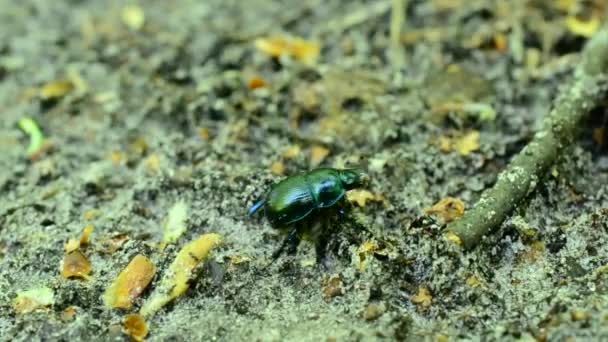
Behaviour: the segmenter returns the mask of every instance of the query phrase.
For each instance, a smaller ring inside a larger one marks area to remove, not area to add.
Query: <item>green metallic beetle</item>
[[[272,186],[265,198],[253,205],[249,210],[249,214],[252,215],[263,207],[266,216],[274,228],[284,228],[299,222],[310,216],[315,212],[336,205],[344,196],[346,191],[366,185],[369,180],[368,175],[360,169],[344,169],[320,168],[305,173],[289,177]],[[278,257],[287,244],[298,245],[297,228],[292,230],[279,250],[275,252],[273,257]]]
[[[259,201],[250,208],[249,213],[253,214],[263,207],[265,208],[265,215],[274,227],[284,227],[303,219],[316,210],[331,207],[344,197],[347,190],[363,186],[369,181],[368,177],[361,169],[346,169],[342,170],[330,168],[320,168],[302,174],[289,177],[274,185],[263,200]]]

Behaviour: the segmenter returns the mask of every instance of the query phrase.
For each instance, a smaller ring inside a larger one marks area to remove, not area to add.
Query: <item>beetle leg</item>
[[[328,234],[321,234],[318,239],[315,248],[316,256],[316,260],[318,265],[322,265],[327,268],[327,266],[325,263],[329,243],[329,239]]]
[[[271,259],[271,263],[278,259],[282,255],[286,248],[288,248],[288,254],[295,254],[296,249],[300,242],[300,239],[297,234],[297,228],[293,228],[288,234],[286,238],[283,241],[280,247],[272,254]]]
[[[338,219],[340,223],[341,223],[345,222],[346,218],[346,212],[345,208],[341,207],[338,210]]]

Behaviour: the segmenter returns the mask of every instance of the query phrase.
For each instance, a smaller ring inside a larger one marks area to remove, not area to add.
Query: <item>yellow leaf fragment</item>
[[[118,235],[104,239],[101,243],[103,252],[108,254],[112,254],[118,250],[125,243],[129,240],[128,236],[125,234],[118,234]]]
[[[145,161],[145,165],[146,169],[152,173],[157,173],[160,171],[161,165],[161,161],[159,155],[154,153],[147,157]]]
[[[123,325],[124,333],[131,337],[136,341],[143,341],[148,334],[149,330],[143,316],[139,314],[128,314],[123,321]]]
[[[473,275],[466,279],[466,281],[467,285],[473,288],[480,287],[482,284],[481,280],[477,275]]]
[[[460,217],[464,214],[465,206],[463,201],[457,198],[447,197],[442,199],[430,208],[425,209],[425,213],[431,215],[437,215],[442,218],[444,222],[448,223]]]
[[[50,288],[46,287],[39,287],[41,288],[36,288],[25,291],[18,292],[16,297],[13,301],[13,308],[17,314],[23,314],[28,313],[50,306],[54,304],[54,293]]]
[[[243,263],[247,263],[251,261],[251,258],[246,256],[236,255],[230,255],[232,256],[228,256],[228,257],[233,265],[238,265]]]
[[[452,144],[453,146],[451,139],[445,136],[441,136],[436,143],[437,147],[444,153],[448,153],[452,151]]]
[[[221,244],[222,240],[221,235],[213,233],[201,235],[199,238],[186,244],[179,252],[163,278],[160,285],[148,301],[143,306],[139,314],[146,316],[152,314],[171,301],[181,296],[190,286],[189,282],[196,272],[197,267],[205,261],[209,254],[213,249]]]
[[[70,67],[67,71],[67,79],[72,83],[73,89],[77,95],[82,95],[88,92],[89,86],[85,79],[81,76],[80,70],[74,67]]]
[[[285,165],[280,161],[275,161],[270,167],[272,174],[279,176],[284,174],[285,169]]]
[[[40,96],[43,100],[47,100],[59,98],[64,96],[73,90],[74,86],[72,82],[68,80],[58,80],[60,81],[55,81],[48,83],[44,85],[40,88]]]
[[[93,226],[89,224],[84,228],[80,239],[70,238],[66,244],[64,245],[64,249],[66,253],[70,253],[76,250],[82,246],[84,246],[88,245],[89,241],[90,235],[94,230]]]
[[[419,287],[418,292],[416,295],[412,296],[411,301],[418,306],[423,309],[426,309],[430,307],[432,303],[432,296],[428,289],[424,287]]]
[[[133,30],[140,30],[143,26],[145,22],[145,15],[143,10],[141,7],[134,5],[129,5],[131,6],[126,6],[122,9],[121,14],[121,18],[124,24],[129,28]]]
[[[367,266],[371,256],[376,255],[386,255],[386,251],[381,250],[381,249],[375,241],[366,241],[358,248],[357,253],[358,258],[357,263],[357,269],[360,271],[364,271]]]
[[[320,46],[318,43],[304,40],[300,38],[292,37],[274,37],[270,38],[261,38],[255,40],[255,47],[259,50],[273,57],[277,58],[283,55],[288,55],[305,64],[311,65],[315,63],[320,52]]]
[[[321,164],[329,154],[330,150],[320,145],[316,145],[311,148],[310,157],[310,164],[311,168],[313,168]]]
[[[580,310],[575,310],[571,311],[571,320],[574,321],[584,321],[589,320],[590,316],[589,314],[584,311]]]
[[[89,221],[93,220],[99,216],[101,211],[93,209],[91,210],[87,210],[83,215],[84,220]]]
[[[461,155],[466,156],[472,152],[478,150],[480,146],[479,141],[480,135],[478,131],[474,130],[461,137],[454,142],[454,146],[455,150],[459,152]]]
[[[291,159],[295,158],[300,154],[301,150],[300,146],[298,145],[292,145],[283,152],[282,156],[287,159]]]
[[[163,243],[174,243],[184,234],[187,229],[187,222],[189,209],[189,205],[183,200],[178,200],[169,211],[166,218],[163,226],[164,230]]]
[[[575,16],[568,16],[565,20],[566,26],[569,31],[573,34],[589,38],[595,34],[598,30],[600,26],[600,20],[597,15],[592,17],[586,21],[579,18]]]
[[[114,166],[118,166],[123,165],[126,160],[126,156],[120,151],[114,151],[110,153],[109,158]]]
[[[142,137],[138,137],[130,144],[129,149],[130,153],[136,156],[143,156],[149,150],[149,146],[145,139]]]
[[[72,238],[70,238],[66,244],[64,246],[64,250],[66,253],[70,253],[74,251],[80,247],[80,241],[76,239]]]
[[[453,243],[460,247],[464,246],[463,245],[463,242],[461,238],[457,235],[454,233],[450,231],[449,230],[446,234],[446,238]]]
[[[198,129],[198,134],[201,139],[205,141],[209,141],[211,137],[211,133],[208,127],[202,127]]]
[[[149,284],[155,275],[156,269],[155,265],[145,256],[138,253],[130,262],[114,281],[106,290],[103,298],[106,305],[111,308],[131,309],[133,305],[133,300],[139,297]]]
[[[348,201],[352,203],[356,203],[359,207],[365,207],[366,204],[368,200],[371,201],[376,201],[378,197],[374,195],[374,194],[367,190],[363,189],[354,189],[352,190],[351,190],[346,193],[347,199]]]
[[[90,237],[90,236],[94,230],[94,229],[93,225],[89,224],[84,229],[81,235],[80,242],[79,240],[79,245],[82,246],[88,245]]]
[[[82,252],[78,250],[74,250],[64,256],[63,262],[62,275],[65,279],[73,279],[78,278],[88,280],[90,272],[92,271],[92,267],[91,263],[88,259]]]

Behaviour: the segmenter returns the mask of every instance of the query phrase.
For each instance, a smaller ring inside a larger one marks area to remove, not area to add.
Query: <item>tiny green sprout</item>
[[[36,153],[40,151],[44,144],[45,137],[35,121],[31,118],[27,117],[19,120],[18,125],[25,133],[29,135],[30,139],[30,143],[27,149],[27,156],[30,157],[34,156]]]

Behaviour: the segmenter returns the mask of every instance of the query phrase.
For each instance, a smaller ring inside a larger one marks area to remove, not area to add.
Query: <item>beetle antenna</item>
[[[260,200],[252,206],[249,210],[249,215],[252,215],[264,206],[266,201],[264,200]]]

